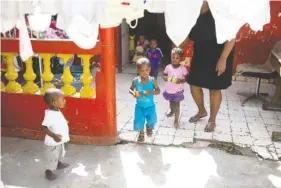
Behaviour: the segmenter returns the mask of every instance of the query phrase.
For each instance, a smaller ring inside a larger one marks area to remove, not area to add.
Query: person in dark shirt
[[[152,76],[156,79],[157,79],[159,70],[159,65],[163,56],[161,49],[157,47],[158,45],[156,39],[152,39],[150,42],[150,48],[148,48],[145,54],[148,59],[150,60],[150,64],[151,68],[150,76]]]

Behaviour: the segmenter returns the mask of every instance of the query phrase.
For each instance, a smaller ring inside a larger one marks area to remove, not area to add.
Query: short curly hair
[[[46,104],[50,107],[54,106],[53,105],[54,100],[55,101],[57,96],[63,95],[63,92],[60,90],[55,88],[51,88],[49,89],[45,92],[43,97]]]
[[[141,68],[142,65],[146,65],[150,66],[150,62],[149,59],[148,59],[144,57],[140,58],[139,58],[136,63],[138,69]]]
[[[176,47],[172,49],[172,54],[176,53],[177,54],[181,57],[183,57],[184,53],[183,55],[183,50],[181,48],[177,47]]]

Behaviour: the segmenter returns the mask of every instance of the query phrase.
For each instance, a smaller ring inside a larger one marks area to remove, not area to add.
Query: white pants
[[[65,155],[65,145],[63,144],[56,146],[50,146],[44,145],[44,149],[45,155],[44,153],[45,159],[45,168],[52,171],[57,169],[58,162],[63,160],[63,159]]]

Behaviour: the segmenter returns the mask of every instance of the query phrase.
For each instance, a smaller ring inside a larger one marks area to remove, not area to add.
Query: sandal
[[[150,125],[146,124],[146,132],[148,137],[151,137],[153,134],[153,129],[148,126]]]
[[[144,131],[142,131],[139,133],[138,140],[136,141],[140,142],[144,142],[145,136],[144,135]]]
[[[207,132],[214,132],[214,131],[216,127],[216,123],[214,122],[208,122],[208,123],[205,128],[204,131]]]
[[[201,115],[198,113],[194,116],[192,116],[189,120],[190,123],[194,123],[201,119],[202,118],[206,117],[207,115],[206,111],[203,115]]]

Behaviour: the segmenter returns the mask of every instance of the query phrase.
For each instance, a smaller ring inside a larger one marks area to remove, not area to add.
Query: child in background
[[[158,45],[156,39],[152,39],[150,42],[150,47],[146,52],[146,57],[150,60],[150,64],[151,68],[150,76],[152,76],[156,79],[157,79],[159,70],[159,65],[161,61],[161,58],[163,58],[163,55],[161,49],[156,46]]]
[[[183,52],[182,49],[178,48],[174,48],[173,50],[172,48],[171,64],[167,65],[164,71],[163,78],[166,83],[165,90],[163,94],[164,98],[170,102],[170,111],[167,115],[167,117],[171,117],[171,116],[175,115],[174,125],[177,129],[179,125],[180,106],[180,102],[184,100],[184,88],[185,78],[188,74],[186,68],[182,65],[180,64],[183,56]]]
[[[134,130],[140,132],[138,138],[138,142],[143,142],[145,138],[144,131],[144,126],[146,123],[146,130],[147,136],[152,136],[154,127],[157,121],[157,117],[155,105],[154,100],[154,95],[158,95],[160,92],[157,82],[154,78],[149,76],[150,70],[151,69],[149,61],[147,58],[140,58],[137,62],[137,67],[139,76],[135,77],[130,88],[130,92],[136,99],[135,111],[134,124]]]
[[[139,38],[139,40],[137,42],[137,47],[140,46],[145,50],[143,51],[146,51],[148,47],[149,43],[148,40],[146,40],[144,35],[140,35]]]
[[[144,50],[142,46],[137,46],[136,49],[135,54],[133,59],[133,63],[136,64],[138,59],[143,58],[141,57],[145,57],[144,54]]]
[[[48,180],[51,181],[57,178],[53,171],[57,169],[64,169],[70,165],[61,162],[64,157],[65,153],[65,144],[70,141],[69,134],[69,129],[67,121],[64,116],[61,112],[60,109],[64,108],[66,103],[63,92],[60,90],[52,88],[46,91],[44,95],[44,99],[45,103],[49,106],[49,109],[45,111],[45,115],[44,119],[42,123],[42,129],[46,135],[44,143],[45,143],[45,160],[46,166],[45,175]]]

